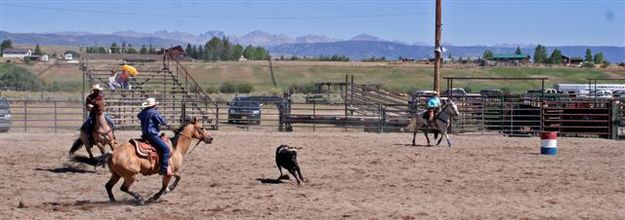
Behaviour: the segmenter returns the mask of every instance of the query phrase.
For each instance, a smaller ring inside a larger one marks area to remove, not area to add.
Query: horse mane
[[[171,141],[173,146],[174,151],[177,147],[177,142],[179,138],[180,134],[180,132],[190,123],[186,122],[188,123],[181,124],[179,128],[175,130],[174,129],[175,134],[174,137],[170,138]]]

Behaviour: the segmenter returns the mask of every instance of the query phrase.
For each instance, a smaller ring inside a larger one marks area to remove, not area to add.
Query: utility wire
[[[317,19],[352,19],[365,18],[388,17],[395,17],[424,14],[432,14],[432,12],[412,12],[400,13],[380,14],[358,15],[344,15],[322,16],[204,16],[186,15],[164,14],[155,14],[128,12],[110,11],[87,10],[49,7],[22,5],[0,3],[3,6],[27,8],[35,9],[50,10],[72,12],[97,14],[116,15],[133,16],[156,17],[181,18],[204,19],[218,19],[237,20],[260,19],[277,19],[303,20],[310,19],[310,20]]]

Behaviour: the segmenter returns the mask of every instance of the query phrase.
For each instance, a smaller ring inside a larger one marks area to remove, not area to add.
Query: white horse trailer
[[[625,84],[555,84],[554,89],[566,94],[589,95],[595,91],[611,91],[609,92],[620,90],[625,90]]]

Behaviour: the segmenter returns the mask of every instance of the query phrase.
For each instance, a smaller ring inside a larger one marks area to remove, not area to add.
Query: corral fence
[[[558,131],[562,136],[595,137],[618,139],[625,139],[625,103],[621,100],[561,100],[554,98],[544,100],[536,99],[529,99],[518,96],[490,97],[465,97],[450,97],[457,104],[460,114],[457,120],[452,123],[452,132],[456,134],[500,134],[514,136],[526,136],[535,135],[542,131]],[[253,115],[258,107],[244,107],[235,113],[227,103],[221,101],[206,111],[216,112],[215,118],[211,118],[220,130],[251,130],[313,132],[320,131],[403,132],[409,121],[409,114],[403,109],[413,109],[408,111],[417,112],[424,109],[426,97],[415,96],[405,104],[369,105],[367,109],[368,115],[360,115],[352,112],[348,103],[332,103],[300,102],[290,103],[287,109],[282,109],[281,105],[265,104],[258,111],[258,116]],[[10,100],[10,107],[12,115],[12,126],[11,131],[15,132],[76,130],[80,128],[83,121],[83,103],[79,101],[49,100]],[[122,115],[113,110],[108,112],[116,124],[123,124],[132,121],[138,122],[137,117],[116,117]],[[137,114],[141,109],[135,108],[133,115]],[[182,102],[183,107],[191,104]],[[177,113],[184,115],[184,111]],[[163,111],[169,111],[166,107]]]
[[[9,102],[11,114],[11,131],[21,131],[25,132],[36,131],[48,131],[75,130],[79,129],[83,121],[83,103],[79,101],[57,100],[37,100],[15,99],[9,99]]]

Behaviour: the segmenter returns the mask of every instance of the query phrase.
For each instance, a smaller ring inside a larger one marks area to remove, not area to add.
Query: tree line
[[[195,45],[187,44],[186,46],[185,53],[189,56],[195,59],[215,61],[227,61],[238,60],[243,57],[249,60],[266,60],[270,58],[269,50],[259,46],[256,47],[249,45],[244,48],[241,44],[234,44],[226,37],[219,38],[217,37],[213,37],[203,45]]]
[[[546,46],[539,44],[535,47],[534,53],[533,60],[535,64],[563,64],[564,61],[562,51],[556,48],[548,56],[548,50]],[[609,62],[604,58],[604,54],[601,52],[594,54],[594,57],[590,48],[587,48],[583,59],[585,67],[594,67],[594,64],[609,65]],[[483,52],[482,58],[486,60],[493,60],[494,53],[488,49]],[[517,47],[514,53],[520,55],[522,53],[519,47]],[[574,58],[573,56],[568,58]]]
[[[101,54],[106,54],[110,53],[117,54],[157,54],[159,51],[165,48],[158,48],[158,49],[151,44],[148,45],[150,46],[142,45],[139,50],[133,48],[132,44],[126,44],[124,41],[120,46],[114,41],[109,47],[99,46],[88,47],[84,49],[86,53]]]

